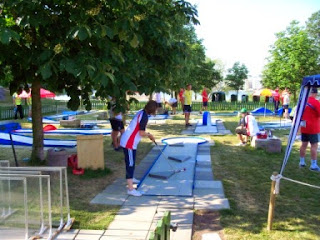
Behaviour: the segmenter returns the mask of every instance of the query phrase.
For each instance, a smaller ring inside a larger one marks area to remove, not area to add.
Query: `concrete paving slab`
[[[211,167],[212,165],[211,161],[198,161],[197,160],[196,167]]]
[[[128,196],[127,194],[120,194],[114,195],[106,193],[101,193],[96,196],[90,202],[90,204],[94,204],[111,205],[120,205],[120,207],[124,203]]]
[[[204,233],[202,236],[202,240],[221,240],[221,239],[218,233]]]
[[[75,236],[75,240],[99,240],[102,234],[98,234],[90,233],[84,234],[78,233],[76,237]]]
[[[202,154],[204,155],[197,155],[196,160],[199,161],[210,161],[211,163],[211,158],[210,154],[206,155]]]
[[[53,239],[57,240],[71,240],[75,239],[75,238],[79,231],[79,229],[72,229],[68,231],[63,231],[56,236],[57,237]]]
[[[117,236],[103,236],[99,239],[102,240],[146,240],[146,237],[133,237]]]
[[[175,232],[171,231],[170,236],[170,240],[191,240],[192,238],[192,224],[181,224],[183,225],[179,225],[177,231]]]
[[[171,222],[173,223],[177,223],[178,225],[183,224],[193,224],[194,211],[191,209],[172,209],[158,208],[157,212],[153,220],[155,223],[162,218],[164,214],[166,211],[170,211],[171,213]]]
[[[201,125],[197,125],[194,131],[194,133],[201,134],[207,134],[209,135],[213,133],[217,133],[218,131],[217,126],[211,126],[205,125],[207,126]]]
[[[161,197],[157,196],[143,196],[139,197],[129,196],[126,200],[124,204],[122,205],[127,206],[141,206],[139,207],[146,206],[157,206],[160,201],[161,201]]]
[[[211,168],[210,171],[201,171],[200,169],[200,172],[198,167],[196,170],[195,180],[211,181],[213,180],[213,174]]]
[[[194,203],[194,198],[192,197],[186,197],[170,196],[166,196],[168,197],[163,197],[159,204],[158,203],[158,208],[162,208],[169,209],[173,208],[184,209],[193,209]]]
[[[212,173],[212,168],[207,166],[203,167],[196,167],[196,173],[197,171],[200,175],[200,173],[208,172]]]
[[[196,180],[195,183],[195,189],[198,188],[223,188],[221,181],[208,181]]]
[[[150,228],[152,222],[143,220],[139,221],[125,220],[115,220],[108,226],[108,230],[117,230],[128,231],[126,230],[135,231],[148,231]],[[140,218],[144,220],[143,213],[140,213]]]
[[[197,198],[204,199],[215,196],[219,198],[224,198],[224,193],[223,188],[197,188],[199,189],[194,189],[193,195],[195,199]]]
[[[130,220],[134,222],[135,221],[141,221],[141,220],[145,221],[149,221],[151,222],[156,212],[157,208],[157,206],[140,207],[141,206],[123,206],[119,211],[115,217],[114,220]]]
[[[148,231],[140,231],[136,230],[130,231],[126,231],[126,235],[123,234],[124,231],[122,230],[106,230],[103,235],[104,236],[111,236],[109,237],[113,236],[115,237],[119,236],[132,237],[144,237],[146,236]]]
[[[202,209],[211,210],[213,210],[230,209],[230,207],[228,199],[224,198],[222,199],[218,198],[216,199],[204,200],[196,199],[194,206],[194,209],[198,210]]]
[[[105,231],[106,230],[90,230],[82,229],[80,230],[79,230],[78,234],[90,234],[99,235],[103,235]]]
[[[104,234],[100,239],[101,240],[134,240],[145,240],[147,235],[148,235],[148,231],[140,231],[132,230],[134,231],[122,230],[106,230]]]

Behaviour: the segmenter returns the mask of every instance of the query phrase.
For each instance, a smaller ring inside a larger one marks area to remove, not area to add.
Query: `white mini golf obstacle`
[[[206,133],[213,134],[218,133],[217,125],[216,124],[216,119],[213,123],[212,121],[210,112],[204,112],[203,114],[202,123],[201,121],[197,123],[196,127],[194,131],[194,133],[201,134]]]
[[[65,167],[0,167],[0,185],[8,186],[2,189],[4,198],[0,198],[2,209],[11,209],[11,215],[0,219],[0,236],[5,236],[5,239],[23,239],[36,238],[53,239],[57,233],[64,229],[70,229],[74,220],[70,217],[70,213],[68,189],[67,172]],[[52,231],[54,227],[56,230]]]

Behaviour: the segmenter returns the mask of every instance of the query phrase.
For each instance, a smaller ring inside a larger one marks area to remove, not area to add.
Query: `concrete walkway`
[[[91,240],[95,239],[104,240],[127,240],[125,239],[146,240],[149,238],[149,234],[155,229],[157,221],[162,218],[165,211],[171,210],[172,222],[178,224],[178,228],[176,232],[171,232],[170,240],[191,240],[192,236],[192,228],[194,211],[200,209],[206,209],[217,210],[229,208],[229,202],[225,197],[221,181],[215,181],[213,177],[210,153],[210,144],[204,144],[198,146],[197,158],[193,196],[189,197],[171,196],[150,196],[134,197],[126,195],[126,183],[125,179],[120,178],[116,180],[102,192],[92,199],[91,204],[120,205],[121,208],[113,221],[105,231],[83,230],[74,230],[62,233],[55,239],[60,240],[81,239]],[[137,167],[135,177],[139,178],[143,177],[145,173],[158,155],[160,150],[153,148]]]

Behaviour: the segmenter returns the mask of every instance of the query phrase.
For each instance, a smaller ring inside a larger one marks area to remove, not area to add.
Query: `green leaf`
[[[138,47],[139,43],[139,42],[138,38],[136,34],[134,34],[134,36],[130,42],[130,45],[134,48]]]
[[[67,59],[65,62],[65,70],[69,73],[73,74],[75,73],[76,65],[74,61],[70,59]]]
[[[115,83],[115,78],[113,74],[108,72],[104,73],[109,77],[112,82]]]
[[[40,72],[42,76],[43,79],[47,79],[52,76],[51,66],[49,62],[47,62],[47,63],[41,66],[40,68]]]
[[[4,29],[0,30],[0,42],[7,45],[7,43],[8,45],[11,39],[11,32],[7,29]]]
[[[114,33],[113,29],[107,26],[105,27],[106,31],[106,35],[111,39],[113,39],[114,35]]]
[[[125,31],[121,31],[120,33],[119,31],[119,37],[120,41],[126,41],[128,37],[126,32]]]
[[[100,72],[96,75],[98,76],[94,79],[97,83],[98,81],[98,85],[100,82],[103,87],[107,87],[109,82],[109,77],[107,77],[107,76],[104,72]]]
[[[52,51],[50,50],[44,50],[40,55],[39,60],[40,58],[41,62],[44,62],[48,60],[52,55]]]
[[[78,32],[78,36],[80,41],[82,41],[88,38],[88,36],[89,36],[86,28],[85,27],[81,27]]]

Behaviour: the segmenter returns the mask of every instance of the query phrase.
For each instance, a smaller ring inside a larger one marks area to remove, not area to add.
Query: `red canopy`
[[[41,88],[40,91],[40,97],[43,98],[52,98],[56,96],[54,93],[48,90]]]
[[[41,88],[40,91],[40,97],[43,98],[54,98],[56,95],[52,92],[48,90]],[[22,98],[27,98],[31,97],[31,92],[27,93],[24,89],[21,94],[19,96]]]

